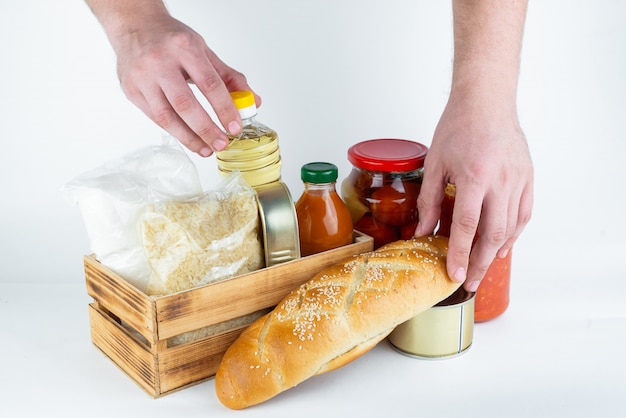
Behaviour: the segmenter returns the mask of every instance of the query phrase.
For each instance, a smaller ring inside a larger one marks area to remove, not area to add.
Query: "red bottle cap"
[[[420,143],[413,141],[401,139],[374,139],[360,142],[349,148],[348,153],[348,160],[355,166],[359,168],[372,171],[395,172],[402,172],[415,170],[423,167],[425,157],[428,151],[428,147]]]

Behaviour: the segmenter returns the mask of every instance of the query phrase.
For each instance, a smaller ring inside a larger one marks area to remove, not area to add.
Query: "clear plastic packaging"
[[[92,250],[98,260],[139,289],[151,295],[171,293],[258,269],[263,267],[263,249],[259,238],[258,209],[254,191],[236,172],[227,177],[213,191],[203,192],[195,166],[174,139],[163,145],[144,148],[81,175],[66,184],[61,190],[70,202],[78,206],[82,214]]]

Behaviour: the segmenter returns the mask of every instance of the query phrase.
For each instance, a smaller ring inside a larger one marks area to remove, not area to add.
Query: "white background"
[[[391,1],[387,2],[330,1],[284,2],[274,1],[170,1],[171,12],[201,33],[222,59],[248,76],[249,82],[265,99],[258,118],[279,132],[284,161],[283,176],[296,199],[300,192],[299,167],[311,160],[329,160],[340,166],[340,179],[348,174],[347,148],[360,140],[382,137],[408,138],[429,144],[448,94],[452,46],[450,2]],[[81,1],[30,1],[1,1],[2,65],[0,69],[0,113],[2,120],[0,233],[1,282],[75,282],[81,279],[81,255],[90,250],[78,209],[67,204],[57,188],[78,174],[161,138],[161,131],[123,96],[116,76],[114,55],[99,24]],[[594,2],[545,0],[531,2],[528,13],[519,90],[519,113],[536,165],[535,207],[532,221],[516,247],[517,268],[541,261],[557,274],[576,249],[606,247],[602,262],[619,266],[625,245],[622,239],[626,228],[623,206],[626,190],[621,181],[626,176],[624,129],[626,113],[626,29],[623,24],[626,3],[608,0]],[[217,180],[215,160],[194,158],[206,188],[212,188]],[[516,274],[520,281],[533,276]],[[550,257],[539,256],[548,250]]]
[[[532,220],[514,249],[511,320],[519,331],[503,327],[503,321],[482,332],[497,340],[495,331],[521,340],[511,346],[519,348],[538,325],[537,337],[564,334],[533,359],[549,365],[555,349],[570,353],[567,359],[588,361],[581,371],[597,377],[588,381],[607,384],[608,395],[626,392],[625,362],[617,363],[617,375],[610,365],[593,366],[589,361],[603,361],[626,343],[623,301],[626,251],[625,186],[626,54],[626,2],[615,0],[588,1],[536,0],[529,5],[519,89],[519,113],[535,162],[535,206]],[[0,290],[0,328],[2,357],[18,374],[25,366],[11,360],[13,355],[34,366],[21,381],[32,382],[55,357],[44,362],[36,354],[47,344],[34,338],[11,345],[4,341],[23,332],[50,336],[62,354],[66,337],[78,355],[76,362],[61,362],[70,377],[87,363],[98,362],[96,374],[117,381],[119,373],[89,343],[82,257],[91,251],[78,209],[67,203],[57,189],[78,174],[160,139],[162,132],[124,97],[116,77],[114,55],[100,26],[82,1],[0,1],[0,117],[2,121],[0,159]],[[325,160],[338,164],[343,179],[350,168],[345,156],[349,146],[366,138],[393,137],[412,139],[428,144],[448,95],[452,50],[450,1],[277,1],[169,1],[172,14],[195,29],[224,61],[244,73],[264,101],[258,119],[277,130],[284,162],[283,177],[296,199],[300,192],[299,167],[308,161]],[[580,356],[572,354],[573,337],[589,331],[591,318],[609,318],[590,335],[605,346],[581,344],[586,349]],[[217,183],[215,160],[192,157],[208,190]],[[559,318],[578,317],[582,322],[564,331],[558,320],[543,327],[538,308]],[[128,406],[146,396],[129,384]],[[14,387],[1,372],[0,391],[5,397]],[[598,411],[598,405],[572,411],[561,405],[569,413]],[[567,381],[568,365],[553,372]],[[572,390],[580,399],[590,388]],[[383,348],[377,354],[399,361]],[[526,371],[525,377],[537,384],[537,377]],[[200,396],[197,387],[184,396]],[[29,391],[27,385],[17,390],[23,395]],[[614,412],[612,401],[604,412]]]

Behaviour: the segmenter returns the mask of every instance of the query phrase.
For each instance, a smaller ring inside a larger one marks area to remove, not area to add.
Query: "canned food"
[[[439,359],[452,357],[461,354],[471,347],[473,339],[474,313],[474,293],[467,292],[463,288],[459,288],[453,295],[428,310],[401,324],[387,337],[393,348],[402,353],[413,357],[431,359]]]
[[[300,252],[297,217],[294,203],[288,188],[283,182],[279,181],[254,187],[256,194],[261,222],[265,257],[265,266],[269,267],[284,262],[290,261],[300,257]]]

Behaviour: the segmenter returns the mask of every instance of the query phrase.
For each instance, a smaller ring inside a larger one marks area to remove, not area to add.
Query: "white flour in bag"
[[[195,166],[174,140],[164,145],[147,147],[105,164],[72,180],[61,189],[70,202],[77,205],[81,211],[93,253],[99,261],[139,289],[153,295],[170,293],[262,268],[264,264],[261,243],[258,234],[258,213],[253,189],[244,182],[238,172],[223,180],[216,190],[208,193],[203,193]]]

